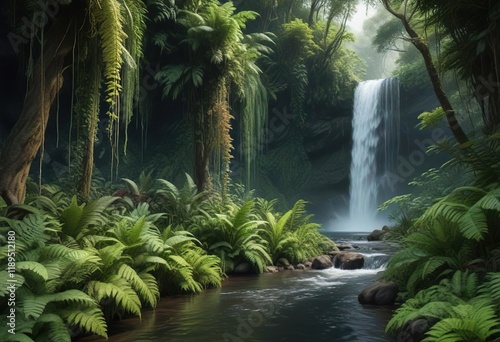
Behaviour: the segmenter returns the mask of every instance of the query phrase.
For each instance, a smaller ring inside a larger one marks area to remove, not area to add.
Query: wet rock
[[[331,251],[329,252],[328,253],[328,254],[330,257],[332,261],[333,261],[336,256],[342,252],[338,251]]]
[[[333,266],[332,260],[331,260],[330,256],[326,255],[322,255],[317,257],[313,260],[311,268],[314,269],[318,269],[318,270],[330,268]]]
[[[396,284],[392,282],[377,282],[362,290],[358,297],[358,301],[362,304],[385,305],[390,305],[394,304],[398,294],[398,288]]]
[[[367,236],[367,240],[370,241],[381,241],[383,236],[385,235],[387,231],[385,230],[381,230],[377,229],[375,230]]]
[[[353,246],[349,245],[351,244],[345,243],[341,243],[336,245],[339,250],[342,251],[347,249],[351,249]]]
[[[266,266],[267,272],[271,273],[275,273],[279,272],[278,267],[276,266]]]
[[[277,264],[275,265],[279,267],[283,267],[285,268],[289,266],[290,266],[290,262],[285,258],[281,258],[277,260],[275,264]]]
[[[239,263],[233,270],[233,274],[249,274],[254,273],[253,270],[252,265],[248,263]]]
[[[364,265],[364,256],[361,254],[353,252],[341,252],[336,255],[334,259],[334,267],[347,270],[362,269]]]
[[[286,270],[294,271],[295,269],[293,265],[289,265],[285,267],[285,271]]]
[[[300,263],[296,265],[295,268],[295,269],[299,269],[302,270],[306,269],[306,266],[304,264]]]
[[[429,321],[425,319],[418,319],[409,323],[405,325],[405,326],[397,336],[397,342],[420,342],[426,337],[425,334],[429,329],[431,325]]]
[[[303,263],[306,268],[311,268],[312,266],[312,262],[308,260],[309,261],[306,261]]]

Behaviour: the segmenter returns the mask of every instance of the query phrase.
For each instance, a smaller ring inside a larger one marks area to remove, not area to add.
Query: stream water
[[[244,341],[274,342],[279,341],[314,341],[364,341],[368,342],[385,341],[395,341],[395,339],[384,334],[384,328],[392,313],[393,308],[366,306],[360,305],[357,300],[359,292],[376,280],[377,273],[383,270],[385,263],[392,251],[386,243],[366,242],[366,233],[324,233],[338,242],[346,241],[358,247],[356,251],[365,255],[366,261],[365,269],[357,270],[343,270],[335,269],[303,271],[285,271],[273,274],[264,274],[252,276],[232,277],[225,281],[222,288],[208,290],[199,295],[181,296],[162,298],[156,310],[143,312],[142,321],[136,318],[126,319],[112,324],[109,341],[177,341],[181,342]],[[84,339],[88,341],[99,339]]]

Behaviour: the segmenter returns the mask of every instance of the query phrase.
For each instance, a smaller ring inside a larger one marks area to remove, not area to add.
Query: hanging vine
[[[99,104],[102,72],[97,57],[98,53],[96,41],[91,41],[80,51],[80,55],[78,87],[76,91],[77,102],[75,109],[78,125],[78,141],[77,154],[80,158],[79,162],[77,183],[79,192],[83,198],[88,198],[90,194],[92,179],[94,160],[94,149],[99,119]]]

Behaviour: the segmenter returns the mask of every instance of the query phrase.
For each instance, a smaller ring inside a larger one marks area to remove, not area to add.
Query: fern
[[[491,298],[495,303],[500,303],[500,273],[494,272],[496,273],[488,273],[487,276],[486,281],[481,285],[479,289],[479,293],[481,298]]]
[[[393,332],[398,330],[408,323],[419,318],[432,318],[441,319],[451,317],[454,305],[464,304],[465,302],[461,299],[441,286],[436,285],[419,292],[412,298],[408,300],[399,308],[398,308],[386,327],[386,332]]]
[[[72,310],[65,310],[61,311],[61,314],[65,319],[69,325],[74,325],[86,332],[93,333],[98,335],[107,339],[107,325],[102,312],[100,308],[87,308],[76,311]]]
[[[52,341],[71,342],[71,337],[68,329],[65,323],[62,318],[58,315],[53,313],[47,313],[40,316],[37,321],[33,329],[33,335],[37,336],[36,339],[42,341]]]
[[[37,262],[33,261],[21,261],[16,263],[16,271],[20,271],[27,270],[31,271],[36,274],[44,280],[48,280],[49,277],[48,272],[45,266]]]
[[[423,341],[491,341],[491,337],[500,332],[500,321],[496,314],[493,306],[484,301],[476,301],[472,304],[466,304],[455,306],[451,312],[452,317],[443,319],[431,327],[427,333],[428,337]]]
[[[95,306],[95,301],[85,293],[75,289],[71,289],[73,290],[69,290],[52,294],[48,294],[39,296],[26,296],[22,302],[21,306],[23,310],[26,317],[37,319],[42,315],[48,303],[55,302],[60,302],[66,304],[80,304],[89,307]]]
[[[106,220],[104,214],[105,209],[113,203],[118,198],[109,196],[102,197],[87,205],[85,204],[78,205],[76,197],[75,195],[71,201],[70,205],[62,212],[61,216],[63,223],[62,232],[66,235],[78,240],[82,239],[84,235],[88,234],[89,228],[92,226],[103,226]]]
[[[149,11],[154,13],[152,15],[152,20],[157,23],[164,22],[168,20],[175,19],[176,15],[175,9],[170,2],[165,2],[161,0],[148,0],[147,3],[148,7],[154,9]]]
[[[106,282],[98,281],[89,281],[86,286],[87,293],[93,298],[99,302],[104,299],[107,298],[113,299],[116,306],[123,311],[132,313],[141,316],[141,303],[137,294],[126,280],[116,275],[113,275],[108,278]]]
[[[126,264],[122,264],[118,270],[117,275],[127,280],[131,285],[144,302],[154,308],[158,302],[159,296],[159,291],[158,286],[154,277],[146,272],[139,274],[132,268]]]
[[[221,277],[220,260],[218,257],[211,255],[205,255],[203,250],[197,248],[185,251],[185,257],[189,262],[193,270],[193,278],[200,284],[204,287],[221,287]]]
[[[421,131],[422,130],[426,128],[433,128],[439,124],[445,116],[445,113],[442,108],[443,107],[439,107],[437,108],[431,112],[424,112],[419,115],[418,118],[420,121],[419,125],[418,123],[418,127]]]

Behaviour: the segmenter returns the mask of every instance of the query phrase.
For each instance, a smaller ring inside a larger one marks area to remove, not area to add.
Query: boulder
[[[387,231],[386,230],[382,230],[376,229],[374,231],[367,236],[367,240],[370,241],[378,241],[382,240],[383,235],[385,235]]]
[[[286,270],[294,271],[295,269],[295,267],[293,265],[289,265],[285,267],[285,271]]]
[[[290,266],[290,262],[285,258],[281,258],[276,261],[275,265],[279,267],[283,267],[285,268],[289,266]]]
[[[396,284],[392,282],[377,282],[362,290],[358,297],[358,301],[362,304],[385,305],[390,305],[394,304],[398,294],[398,288]]]
[[[331,251],[326,255],[329,255],[332,260],[333,261],[336,256],[342,252],[338,251]]]
[[[312,266],[312,262],[308,260],[304,262],[303,265],[307,268],[311,268]]]
[[[406,324],[400,332],[397,337],[397,341],[420,342],[426,337],[425,334],[430,328],[431,324],[428,320],[421,318],[422,319],[417,319]]]
[[[271,273],[275,273],[279,272],[278,267],[276,266],[266,266],[267,272]]]
[[[361,254],[353,252],[341,252],[336,255],[334,259],[334,264],[335,268],[338,268],[348,270],[361,269],[364,265],[364,256]]]
[[[311,266],[312,269],[318,269],[318,270],[330,268],[333,266],[332,260],[331,260],[330,256],[326,255],[322,255],[315,258],[314,259]]]
[[[304,264],[300,263],[296,265],[295,268],[296,269],[304,270],[306,267]]]
[[[239,263],[233,270],[233,274],[249,274],[254,273],[252,265],[248,263]]]
[[[339,243],[341,244],[337,244],[336,247],[341,251],[348,249],[350,249],[353,247],[350,244],[346,243]]]

